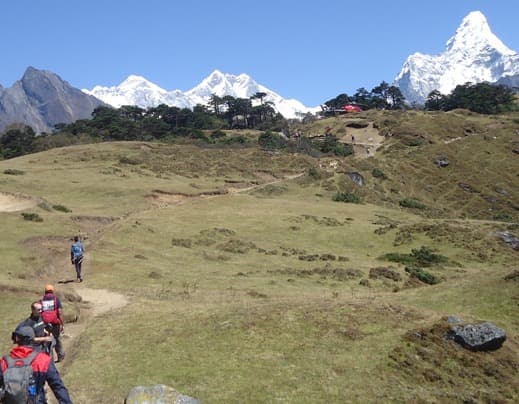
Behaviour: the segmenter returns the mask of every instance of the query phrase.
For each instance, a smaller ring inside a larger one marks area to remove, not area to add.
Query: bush
[[[218,138],[222,138],[226,137],[226,133],[221,130],[216,130],[211,133],[211,138],[218,139]]]
[[[420,202],[414,199],[409,198],[405,198],[399,202],[399,205],[406,208],[416,209],[420,209],[421,210],[426,209],[426,206]]]
[[[431,285],[438,284],[440,281],[437,277],[430,273],[420,268],[414,267],[407,267],[406,266],[405,271],[411,275],[409,276],[415,277],[421,281],[422,282]]]
[[[3,171],[4,174],[9,175],[21,175],[25,174],[25,172],[21,170],[13,169],[7,169]]]
[[[353,146],[351,144],[337,143],[333,150],[333,152],[335,155],[344,157],[347,156],[354,154]]]
[[[448,258],[444,256],[434,253],[433,250],[428,247],[423,246],[418,249],[412,249],[410,254],[393,253],[389,253],[382,256],[382,258],[392,262],[397,262],[405,265],[414,266],[420,266],[429,267],[436,264],[444,263],[448,262]]]
[[[57,204],[59,205],[53,205],[52,207],[54,210],[66,213],[68,213],[72,211],[63,205],[61,205]]]
[[[413,258],[419,265],[426,266],[430,266],[436,264],[445,263],[449,260],[447,257],[434,253],[432,249],[427,247],[423,246],[418,249],[412,249],[411,254]]]
[[[258,141],[259,145],[263,148],[269,150],[276,150],[285,148],[287,144],[287,140],[283,137],[270,131],[266,131],[259,136]]]
[[[172,245],[175,246],[187,248],[191,248],[192,246],[192,240],[188,239],[178,238],[173,238],[172,241]]]
[[[36,213],[21,213],[22,216],[24,220],[32,221],[37,222],[43,222],[43,218]]]
[[[394,253],[388,253],[384,255],[383,254],[382,258],[391,262],[395,262],[404,264],[405,265],[411,265],[415,264],[415,260],[414,259],[410,254]]]
[[[339,202],[352,203],[361,203],[361,200],[359,196],[353,193],[347,192],[337,192],[333,198],[333,201]]]
[[[119,163],[124,164],[132,165],[136,165],[141,164],[139,163],[141,162],[136,159],[130,157],[124,156],[120,158],[119,159]]]
[[[310,167],[307,172],[307,175],[311,178],[316,179],[314,180],[319,180],[322,178],[322,174],[321,170],[320,170],[315,167]]]
[[[372,173],[373,177],[383,179],[387,179],[387,177],[383,172],[381,169],[377,168],[373,168]]]

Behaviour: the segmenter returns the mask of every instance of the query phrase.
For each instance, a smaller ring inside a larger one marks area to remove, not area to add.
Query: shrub
[[[57,205],[53,205],[52,208],[57,211],[68,213],[72,211],[63,205],[59,205],[59,204]]]
[[[318,145],[313,143],[309,138],[305,137],[301,137],[295,141],[291,141],[287,143],[287,148],[290,153],[299,153],[306,154],[312,157],[318,158],[321,154],[318,149]]]
[[[124,164],[132,165],[136,165],[141,164],[139,163],[141,162],[136,159],[130,157],[124,156],[123,156],[119,158],[119,163]]]
[[[43,218],[36,213],[21,213],[22,216],[24,220],[32,221],[37,222],[43,222]]]
[[[258,141],[259,145],[263,148],[269,150],[276,150],[286,148],[287,140],[283,137],[270,131],[266,131],[259,136]]]
[[[333,198],[333,201],[339,202],[352,203],[361,203],[361,200],[359,196],[353,193],[349,192],[337,192]]]
[[[175,246],[187,248],[191,248],[192,246],[192,240],[188,239],[178,238],[173,238],[172,241],[172,245]]]
[[[373,177],[383,179],[387,179],[387,177],[383,172],[381,169],[377,168],[373,168],[372,173]]]
[[[409,276],[415,277],[421,281],[422,282],[431,285],[438,284],[440,281],[437,277],[430,273],[420,268],[414,267],[407,267],[406,266],[405,271],[411,275]]]
[[[423,246],[418,249],[412,249],[411,255],[415,261],[419,264],[423,266],[430,266],[436,264],[444,263],[448,261],[447,257],[434,253],[432,249],[427,247]]]
[[[25,171],[14,169],[7,169],[3,171],[4,174],[9,175],[21,175],[25,174]]]
[[[415,260],[414,259],[410,254],[394,253],[387,253],[382,256],[382,259],[389,260],[387,261],[401,263],[405,265],[411,265],[415,264]]]
[[[318,169],[315,167],[310,167],[307,172],[308,176],[316,180],[318,180],[322,178],[322,172]]]
[[[400,200],[399,205],[406,208],[416,209],[420,209],[421,210],[426,209],[426,206],[420,202],[414,199],[410,198],[404,198],[406,199]]]
[[[354,154],[353,146],[351,144],[337,143],[335,147],[333,148],[333,152],[335,155],[344,157],[347,156]]]
[[[439,254],[434,253],[433,250],[428,247],[423,246],[418,249],[412,249],[410,254],[393,253],[389,253],[382,256],[382,258],[392,262],[397,262],[405,265],[412,266],[423,266],[428,267],[437,264],[444,263],[448,262],[448,258]]]
[[[379,267],[375,268],[371,268],[369,274],[369,278],[373,279],[377,279],[384,278],[390,279],[396,282],[401,280],[401,275],[397,272],[390,268],[382,267]]]
[[[226,137],[226,133],[221,130],[216,130],[211,133],[211,138],[218,139],[218,138],[222,138]]]
[[[405,141],[404,143],[408,146],[415,147],[423,145],[425,142],[425,140],[420,138],[413,138],[415,139],[410,139]]]
[[[496,221],[513,222],[514,218],[509,214],[505,212],[498,212],[491,218]]]

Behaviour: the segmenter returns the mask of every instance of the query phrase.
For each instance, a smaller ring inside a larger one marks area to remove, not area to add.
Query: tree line
[[[332,111],[340,108],[348,104],[354,104],[360,106],[363,110],[372,109],[393,109],[393,110],[406,108],[405,99],[398,87],[389,85],[387,82],[383,81],[377,86],[376,86],[370,91],[362,87],[356,90],[355,94],[351,96],[345,93],[340,94],[336,97],[325,102],[324,105],[324,113],[328,110]]]
[[[274,110],[271,102],[265,100],[267,93],[258,92],[249,98],[221,97],[213,94],[207,106],[197,105],[193,109],[170,106],[163,104],[146,109],[135,106],[123,106],[119,108],[105,107],[98,107],[93,111],[91,119],[82,119],[69,124],[57,124],[52,134],[44,134],[37,136],[32,128],[24,125],[13,125],[0,135],[0,158],[10,158],[30,153],[73,144],[123,140],[164,141],[173,141],[178,138],[195,139],[208,143],[224,142],[245,143],[246,139],[239,136],[227,139],[223,129],[254,129],[289,134],[290,121]],[[485,83],[473,84],[458,85],[450,94],[445,95],[436,90],[430,93],[424,106],[426,110],[448,111],[457,108],[464,108],[478,113],[489,114],[505,112],[517,109],[513,91],[505,86]],[[360,87],[351,97],[344,93],[324,103],[323,115],[327,115],[326,111],[333,111],[347,104],[356,104],[365,109],[404,109],[409,107],[399,89],[383,81],[370,91]],[[351,150],[343,150],[336,146],[336,142],[332,142],[336,154],[349,154]],[[261,140],[266,144],[272,145],[273,140],[270,135]],[[304,143],[299,142],[297,147],[302,147]]]
[[[448,95],[441,94],[438,90],[434,90],[429,94],[425,103],[425,109],[432,111],[447,111],[459,108],[467,109],[477,113],[486,114],[493,114],[517,110],[517,106],[513,90],[502,85],[495,85],[487,83],[482,83],[474,84],[469,82],[458,86]]]

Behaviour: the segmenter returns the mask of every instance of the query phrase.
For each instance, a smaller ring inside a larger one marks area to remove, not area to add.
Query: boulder
[[[519,238],[513,234],[508,231],[497,232],[498,237],[504,242],[517,251],[519,250]]]
[[[124,402],[126,404],[202,404],[199,400],[182,394],[171,387],[163,385],[156,385],[151,387],[139,386],[132,389],[128,394]]]
[[[353,182],[358,185],[362,187],[365,185],[365,180],[363,176],[360,173],[356,172],[348,172],[347,175],[350,179]]]
[[[449,166],[450,162],[447,158],[448,157],[442,156],[436,157],[435,164],[443,168]]]
[[[499,349],[507,338],[504,330],[489,322],[482,322],[484,323],[474,324],[459,325],[451,327],[447,335],[448,338],[453,340],[464,347],[473,351],[487,351]]]

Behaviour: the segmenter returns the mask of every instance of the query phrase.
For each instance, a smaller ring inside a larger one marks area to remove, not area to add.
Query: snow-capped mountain
[[[466,16],[457,30],[454,36],[447,41],[445,51],[439,55],[434,56],[418,53],[409,56],[395,80],[394,85],[398,87],[409,102],[423,104],[429,93],[434,90],[438,90],[443,94],[449,94],[458,85],[468,83],[495,82],[504,77],[519,74],[519,54],[505,46],[501,40],[493,34],[484,15],[479,11],[473,11]]]
[[[259,84],[246,74],[241,74],[237,76],[230,74],[225,74],[216,70],[190,91],[183,92],[179,90],[167,91],[142,77],[133,75],[130,76],[118,86],[109,87],[97,86],[90,90],[82,90],[88,94],[94,96],[108,104],[117,108],[123,105],[134,105],[144,108],[154,107],[161,104],[183,108],[192,108],[198,104],[205,105],[209,104],[210,98],[214,94],[220,97],[228,95],[237,98],[248,98],[258,92],[263,92],[267,94],[263,101],[271,101],[275,109],[286,118],[296,118],[299,113],[315,112],[321,108],[308,108],[298,101],[293,99],[285,99],[278,94]]]

